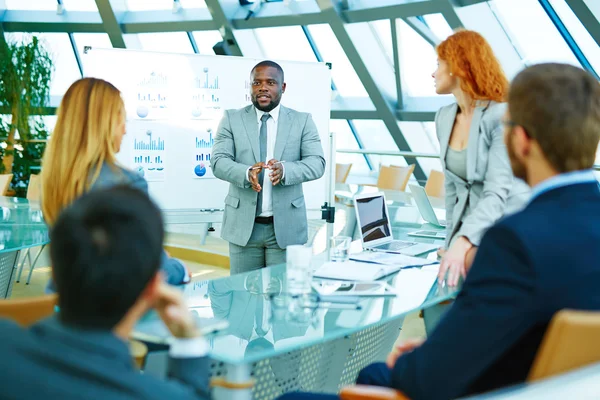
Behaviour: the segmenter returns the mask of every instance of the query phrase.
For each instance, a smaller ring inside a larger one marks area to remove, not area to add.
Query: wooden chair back
[[[527,380],[530,382],[559,374],[600,361],[600,312],[562,310],[556,313],[549,325],[531,368]]]

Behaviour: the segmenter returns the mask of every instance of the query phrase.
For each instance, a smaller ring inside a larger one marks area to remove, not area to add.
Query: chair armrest
[[[399,391],[389,388],[365,385],[355,385],[343,388],[340,393],[340,399],[343,400],[411,400]]]
[[[148,351],[147,346],[141,342],[136,340],[130,339],[129,342],[129,348],[130,354],[137,367],[140,369],[143,369]]]

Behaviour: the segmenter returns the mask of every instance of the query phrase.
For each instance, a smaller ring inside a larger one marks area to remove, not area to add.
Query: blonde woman
[[[54,224],[62,210],[83,194],[89,191],[120,185],[128,185],[147,193],[148,185],[143,177],[118,165],[115,156],[120,150],[122,139],[126,132],[125,125],[125,108],[119,90],[110,83],[100,79],[84,78],[73,83],[64,96],[59,107],[57,121],[43,158],[42,179],[42,208],[46,222],[50,227]],[[170,257],[163,253],[161,266],[167,282],[171,284],[180,284],[189,281],[189,274],[186,268],[179,260]],[[53,291],[51,282],[48,289]]]

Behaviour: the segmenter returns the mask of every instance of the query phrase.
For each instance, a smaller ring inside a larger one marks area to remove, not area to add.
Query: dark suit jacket
[[[148,375],[141,374],[133,365],[127,344],[108,331],[85,331],[67,327],[58,321],[55,317],[51,317],[26,330],[9,321],[0,320],[0,382],[2,399],[65,399],[208,399],[208,386],[209,362],[207,358],[171,359],[169,369],[171,380],[163,381]]]
[[[600,192],[597,183],[580,183],[553,189],[539,195],[524,210],[500,221],[485,234],[471,270],[457,299],[431,335],[421,347],[399,358],[392,372],[392,387],[399,389],[412,399],[448,399],[489,390],[525,380],[549,322],[556,312],[565,308],[584,310],[600,310]]]

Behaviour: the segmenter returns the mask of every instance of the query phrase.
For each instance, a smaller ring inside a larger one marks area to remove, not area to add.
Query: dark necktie
[[[265,112],[261,117],[261,125],[259,135],[260,157],[260,162],[266,162],[267,152],[267,122],[271,115]],[[264,187],[264,171],[260,171],[262,172],[258,175],[258,181],[261,186],[261,190],[258,194],[257,205],[257,210],[256,215],[259,216],[262,212],[262,206]]]

